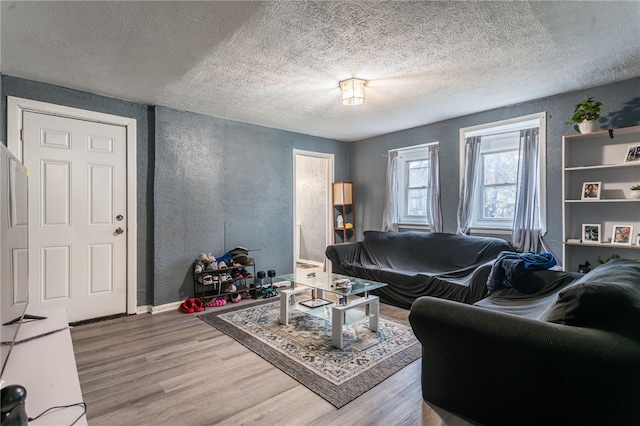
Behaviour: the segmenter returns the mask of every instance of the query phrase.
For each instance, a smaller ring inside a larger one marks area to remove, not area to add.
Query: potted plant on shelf
[[[631,198],[640,199],[640,184],[639,184],[632,186],[630,189],[630,194]]]
[[[575,107],[574,113],[570,121],[567,121],[566,124],[574,124],[574,129],[583,134],[593,132],[596,126],[596,120],[599,118],[602,111],[602,103],[598,101],[595,101],[593,97],[590,97],[579,103]]]

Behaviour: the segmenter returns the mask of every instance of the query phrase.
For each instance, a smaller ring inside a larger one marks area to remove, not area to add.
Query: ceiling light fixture
[[[344,80],[339,83],[342,94],[342,105],[354,106],[363,104],[365,95],[364,93],[364,89],[366,81],[361,79],[351,78],[352,79]]]

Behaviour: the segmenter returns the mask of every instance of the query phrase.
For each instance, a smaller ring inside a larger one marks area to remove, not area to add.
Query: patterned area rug
[[[295,311],[290,314],[290,325],[284,326],[279,324],[279,301],[263,303],[216,312],[209,311],[199,316],[202,320],[219,329],[271,363],[338,408],[343,406],[372,388],[421,356],[421,348],[409,325],[398,320],[381,317],[379,331],[373,332],[367,328],[369,321],[365,319],[344,328],[344,349],[337,349],[331,345],[331,318],[320,318]]]

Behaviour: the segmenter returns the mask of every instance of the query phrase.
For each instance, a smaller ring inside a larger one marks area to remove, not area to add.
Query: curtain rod
[[[388,150],[388,152],[398,152],[410,150],[418,148],[424,148],[435,145],[439,145],[439,142],[433,142],[429,143],[417,145],[407,147],[392,149]],[[384,158],[388,156],[388,154],[383,154]]]
[[[500,132],[483,134],[478,131],[468,132],[476,136],[497,136],[505,134],[520,132],[521,130],[538,129],[541,127],[539,126],[535,126],[537,127],[532,127],[524,129],[517,129]],[[465,133],[465,137],[474,137],[472,136],[467,136]]]

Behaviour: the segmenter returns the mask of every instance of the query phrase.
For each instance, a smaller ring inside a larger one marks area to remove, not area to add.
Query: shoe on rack
[[[202,312],[204,309],[204,303],[198,298],[196,298],[192,300],[193,304],[194,312]]]
[[[182,303],[179,308],[181,312],[190,314],[194,312],[194,305],[192,300],[188,298],[182,302]]]
[[[214,282],[214,278],[213,276],[209,274],[207,274],[200,276],[198,279],[199,282],[204,285],[212,285]]]

